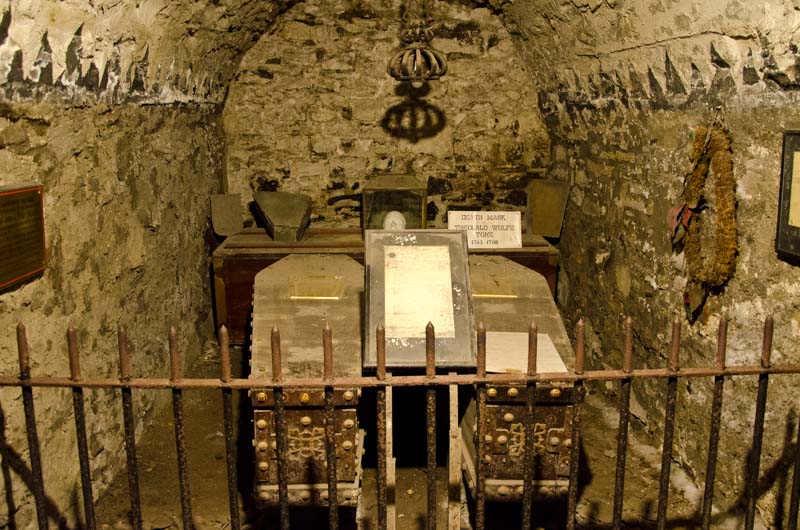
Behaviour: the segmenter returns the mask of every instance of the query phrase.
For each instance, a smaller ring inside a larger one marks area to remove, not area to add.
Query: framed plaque
[[[430,321],[435,327],[436,366],[446,368],[474,368],[476,362],[474,328],[466,237],[465,232],[444,230],[408,230],[398,231],[366,230],[365,251],[367,301],[364,361],[364,369],[376,368],[376,326],[384,324],[386,339],[386,365],[391,368],[419,368],[425,366],[425,328]]]
[[[43,212],[43,186],[27,186],[23,187],[0,187],[0,292],[45,270],[45,242]]]
[[[784,131],[782,165],[780,185],[778,223],[776,241],[776,250],[780,257],[793,261],[800,262],[800,130]]]

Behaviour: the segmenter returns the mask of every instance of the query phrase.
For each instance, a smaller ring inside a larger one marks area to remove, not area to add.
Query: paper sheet
[[[386,334],[387,338],[425,338],[425,326],[429,321],[433,323],[437,337],[453,338],[455,333],[449,248],[445,246],[388,246],[384,247],[385,312]]]
[[[528,343],[528,334],[524,332],[496,332],[486,331],[486,368],[489,373],[525,373],[527,369]],[[537,373],[545,373],[566,372],[567,369],[548,334],[538,334],[537,353]]]

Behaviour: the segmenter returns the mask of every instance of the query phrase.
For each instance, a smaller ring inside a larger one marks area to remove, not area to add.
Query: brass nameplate
[[[472,280],[473,298],[504,299],[517,299],[519,297],[513,286],[506,283],[502,284],[493,278],[487,278],[477,275]]]
[[[291,277],[289,280],[289,300],[339,300],[342,296],[344,287],[343,276],[314,275]]]
[[[45,243],[43,213],[43,190],[41,185],[21,188],[0,188],[0,290],[8,287],[44,270],[45,266]]]

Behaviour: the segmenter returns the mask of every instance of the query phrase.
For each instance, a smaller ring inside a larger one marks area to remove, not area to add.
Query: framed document
[[[375,368],[377,363],[376,346],[376,326],[384,324],[386,339],[386,367],[399,368],[417,368],[425,366],[425,330],[429,321],[434,325],[437,367],[456,368],[474,367],[476,361],[472,304],[468,265],[466,237],[464,233],[446,230],[408,230],[398,231],[366,230],[365,252],[367,300],[364,361],[364,368]]]
[[[782,165],[780,185],[778,223],[776,241],[776,250],[780,257],[793,261],[800,262],[800,131],[784,131]]]

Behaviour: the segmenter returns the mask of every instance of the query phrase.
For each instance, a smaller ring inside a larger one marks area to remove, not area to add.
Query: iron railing
[[[613,515],[613,529],[621,529],[626,462],[631,383],[640,379],[667,380],[656,528],[666,529],[678,378],[714,378],[704,493],[699,525],[704,529],[711,528],[724,384],[732,376],[758,377],[752,448],[746,471],[745,500],[745,528],[751,530],[754,525],[769,376],[781,374],[800,374],[800,364],[773,365],[770,360],[774,322],[769,317],[764,324],[761,356],[759,365],[733,366],[726,365],[727,319],[720,319],[714,367],[680,367],[681,322],[677,317],[673,324],[670,351],[666,368],[633,369],[632,321],[625,319],[625,344],[621,369],[585,371],[584,322],[577,324],[574,368],[564,373],[537,373],[537,327],[532,323],[529,329],[527,374],[486,374],[486,328],[480,323],[477,332],[477,372],[473,374],[436,374],[435,331],[430,323],[426,329],[426,374],[394,376],[386,373],[385,330],[378,326],[377,369],[374,376],[334,377],[332,331],[326,324],[323,334],[323,379],[283,378],[280,334],[277,328],[272,329],[272,377],[268,379],[233,378],[227,329],[221,326],[219,336],[221,378],[183,378],[175,328],[169,334],[170,378],[132,378],[126,331],[122,328],[118,331],[119,378],[86,378],[81,375],[79,347],[74,330],[67,331],[70,377],[32,377],[25,326],[17,326],[19,376],[0,376],[0,386],[21,388],[38,527],[43,530],[48,528],[46,501],[33,395],[33,387],[72,388],[86,529],[97,529],[84,412],[84,389],[102,388],[119,389],[121,393],[130,505],[130,523],[135,530],[143,528],[134,430],[133,389],[171,389],[183,528],[193,528],[191,499],[186,452],[182,395],[183,389],[216,389],[222,391],[228,491],[231,529],[240,530],[232,391],[257,388],[272,390],[275,396],[275,424],[281,530],[289,530],[289,505],[286,455],[288,450],[284,408],[285,391],[297,388],[324,388],[326,458],[328,473],[328,497],[329,529],[338,529],[338,517],[333,389],[338,388],[377,388],[377,517],[379,530],[387,529],[387,387],[426,387],[427,449],[427,529],[436,528],[436,386],[474,385],[477,397],[477,440],[485,439],[486,393],[487,385],[516,384],[527,385],[526,430],[534,416],[537,384],[558,382],[575,384],[577,397],[574,407],[567,502],[567,529],[576,529],[582,400],[585,383],[592,381],[618,381],[620,386]],[[523,464],[522,528],[531,528],[535,514],[531,512],[534,489],[534,457],[533,436],[525,440]],[[476,464],[475,527],[482,530],[486,525],[486,445],[478,442]],[[800,497],[800,451],[796,452],[787,529],[796,530]]]

